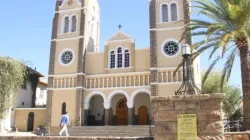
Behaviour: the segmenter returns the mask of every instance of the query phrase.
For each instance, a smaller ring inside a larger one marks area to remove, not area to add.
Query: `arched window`
[[[129,67],[130,65],[130,54],[129,50],[125,50],[125,67]]]
[[[171,6],[171,21],[177,21],[177,5],[174,3],[172,3]]]
[[[62,112],[60,113],[65,114],[66,112],[66,104],[65,101],[62,105]]]
[[[115,52],[113,50],[110,54],[110,68],[115,68]]]
[[[122,67],[123,60],[122,49],[120,46],[117,50],[117,67],[120,68]]]
[[[162,22],[168,22],[168,5],[164,4],[162,6],[162,12],[161,10],[162,16],[161,14],[162,18]]]
[[[64,33],[67,33],[69,30],[69,17],[65,17],[64,22]]]
[[[76,30],[76,25],[77,23],[76,16],[74,15],[71,20],[72,20],[71,31],[71,32],[75,32]]]

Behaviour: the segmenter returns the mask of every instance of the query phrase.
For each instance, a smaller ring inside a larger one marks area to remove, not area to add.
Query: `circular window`
[[[179,46],[176,42],[172,41],[168,41],[163,47],[163,49],[164,53],[168,56],[172,56],[176,55],[179,51]]]
[[[73,53],[71,51],[68,51],[64,52],[61,56],[61,60],[63,63],[64,64],[69,64],[73,59]]]
[[[59,60],[60,64],[65,66],[69,65],[73,62],[74,58],[74,54],[73,50],[72,50],[68,48],[63,50],[62,50],[59,56]]]

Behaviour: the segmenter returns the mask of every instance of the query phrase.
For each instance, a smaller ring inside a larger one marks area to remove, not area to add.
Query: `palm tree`
[[[243,98],[243,109],[245,125],[245,129],[250,130],[250,50],[249,46],[250,42],[250,0],[191,0],[193,6],[190,7],[198,10],[198,14],[202,16],[206,17],[207,20],[199,19],[191,19],[189,23],[186,25],[185,30],[182,35],[182,40],[189,37],[200,36],[205,39],[195,43],[191,47],[197,51],[193,55],[193,59],[202,53],[207,50],[211,50],[209,59],[215,58],[209,67],[204,76],[202,83],[204,83],[207,77],[218,61],[226,57],[226,61],[223,68],[222,72],[221,89],[223,88],[223,81],[229,79],[230,77],[235,58],[238,56],[240,57],[241,65],[241,70]],[[221,55],[214,57],[219,50]]]

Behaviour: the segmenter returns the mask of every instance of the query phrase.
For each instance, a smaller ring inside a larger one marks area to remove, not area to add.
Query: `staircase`
[[[92,126],[80,127],[76,126],[71,128],[68,128],[68,131],[71,136],[105,136],[110,137],[108,136],[115,137],[145,137],[152,136],[153,132],[152,126],[151,129],[149,125],[145,125],[143,126]]]

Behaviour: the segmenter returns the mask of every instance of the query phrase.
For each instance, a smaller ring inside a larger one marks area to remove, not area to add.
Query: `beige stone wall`
[[[150,65],[150,49],[148,48],[144,48],[146,49],[136,49],[135,52],[135,70],[136,72],[145,71],[149,71]]]
[[[75,117],[76,103],[76,90],[74,89],[70,90],[59,90],[53,91],[52,110],[51,125],[52,127],[56,127],[59,126],[62,114],[61,113],[62,109],[62,105],[65,101],[66,105],[66,111],[68,112],[70,119],[71,122],[74,122]]]
[[[54,74],[68,74],[77,73],[77,68],[78,52],[78,48],[79,40],[77,39],[75,40],[60,41],[58,42],[57,43],[55,58],[55,70]],[[69,47],[72,51],[73,49],[74,55],[74,59],[71,64],[66,66],[61,64],[60,63],[61,55],[64,49],[68,49]]]
[[[104,64],[104,60],[105,56],[104,53],[100,52],[102,53],[88,53],[87,56],[86,70],[86,74],[88,75],[103,74],[104,72],[104,68],[105,68]]]
[[[28,108],[22,109],[20,108],[15,110],[15,125],[18,130],[19,131],[24,132],[22,131],[27,131],[28,117],[29,113],[32,112],[34,113],[34,123],[33,130],[35,131],[38,127],[40,125],[44,125],[45,123],[45,115],[46,109],[44,108],[34,109],[30,108],[29,110]]]
[[[210,139],[223,139],[223,133],[224,131],[223,122],[222,99],[224,96],[224,94],[202,94],[198,95],[175,96],[157,97],[151,97],[152,109],[152,113],[154,118],[155,124],[154,122],[155,128],[155,140],[166,140],[166,138],[171,139],[177,139],[177,114],[196,114],[197,118],[197,133],[199,138],[207,140]]]

